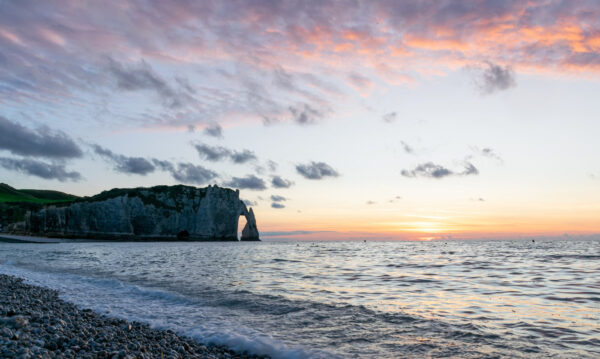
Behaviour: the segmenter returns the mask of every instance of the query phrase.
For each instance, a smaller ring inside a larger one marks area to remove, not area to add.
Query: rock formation
[[[238,217],[245,216],[247,223],[242,232],[242,241],[259,241],[259,235],[254,214],[239,198],[239,191],[215,186],[201,188],[179,185],[177,186],[158,186],[150,188],[118,189],[103,192],[93,197],[86,197],[65,205],[50,205],[38,211],[28,213],[25,217],[25,230],[27,234],[70,238],[163,240],[168,239],[191,240],[237,240]]]

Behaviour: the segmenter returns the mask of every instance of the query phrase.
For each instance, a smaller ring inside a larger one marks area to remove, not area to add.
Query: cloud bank
[[[83,156],[83,152],[73,139],[63,132],[52,130],[46,126],[33,130],[0,116],[0,149],[6,150],[16,155],[39,157],[43,157],[53,159],[65,159],[78,158]]]
[[[65,165],[61,164],[51,164],[27,158],[23,159],[17,159],[0,157],[0,166],[6,169],[21,172],[25,174],[45,179],[52,180],[54,179],[62,182],[69,181],[79,181],[83,178],[79,172],[66,170]]]

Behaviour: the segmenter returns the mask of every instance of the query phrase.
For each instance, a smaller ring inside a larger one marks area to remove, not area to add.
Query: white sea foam
[[[15,266],[11,263],[0,264],[0,273],[16,276],[24,279],[26,283],[58,290],[60,297],[81,307],[93,309],[97,313],[133,321],[145,322],[157,329],[170,329],[204,343],[213,343],[227,346],[232,349],[262,355],[268,355],[275,359],[336,358],[336,354],[299,347],[291,347],[269,336],[252,329],[241,326],[235,323],[227,322],[225,315],[216,308],[202,307],[199,302],[176,293],[124,283],[116,279],[94,278],[79,275],[39,272]]]

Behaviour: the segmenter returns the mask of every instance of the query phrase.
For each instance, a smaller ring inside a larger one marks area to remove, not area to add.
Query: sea
[[[481,240],[416,242],[404,241],[317,241],[205,242],[66,243],[50,244],[0,243],[0,272],[24,278],[26,282],[58,290],[62,299],[105,315],[148,323],[153,327],[172,330],[205,343],[223,344],[240,351],[269,355],[273,358],[600,358],[600,239],[530,240]]]

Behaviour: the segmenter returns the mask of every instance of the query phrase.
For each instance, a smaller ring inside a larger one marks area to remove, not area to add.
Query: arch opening
[[[240,240],[241,240],[242,234],[242,232],[247,223],[247,219],[246,219],[245,215],[241,214],[238,218],[237,235],[237,239]]]

